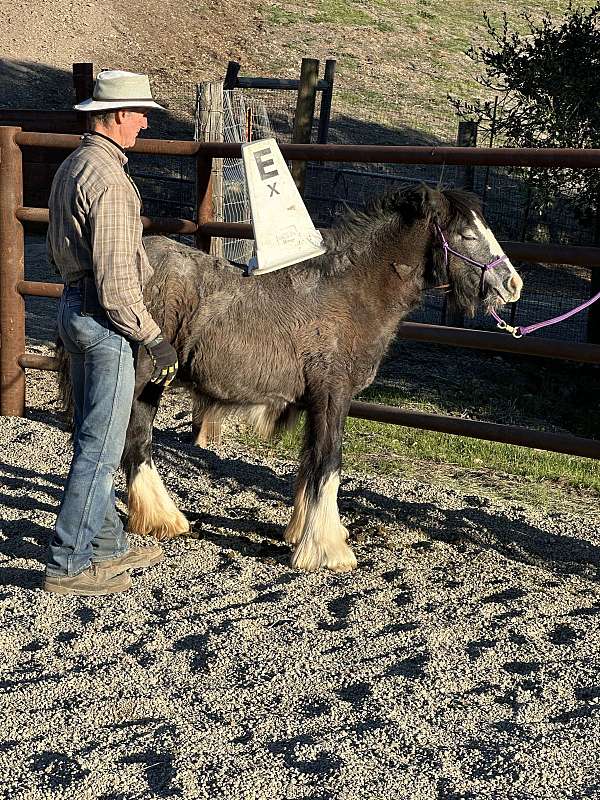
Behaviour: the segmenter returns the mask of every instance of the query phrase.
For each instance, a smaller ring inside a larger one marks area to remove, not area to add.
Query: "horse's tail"
[[[70,362],[69,355],[59,335],[56,341],[56,346],[55,353],[58,364],[58,372],[59,398],[64,410],[71,422],[73,418],[74,406],[72,388],[70,377]]]

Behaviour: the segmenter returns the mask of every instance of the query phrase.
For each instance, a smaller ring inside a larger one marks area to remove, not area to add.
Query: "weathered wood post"
[[[477,122],[460,120],[458,126],[457,141],[456,143],[458,147],[475,147],[477,142],[478,125]],[[442,317],[446,325],[457,327],[464,327],[465,321],[464,314],[458,311],[448,309],[445,298]],[[469,191],[473,191],[474,187],[474,165],[464,165],[462,169],[462,186]]]
[[[197,87],[197,101],[199,113],[199,119],[197,139],[204,142],[224,142],[223,81],[201,82]],[[212,163],[212,203],[213,219],[220,222],[224,220],[223,163],[223,158],[213,158]],[[210,246],[210,253],[219,257],[223,256],[223,238],[217,237],[212,239]]]
[[[319,61],[316,59],[302,58],[301,71],[294,121],[292,143],[310,143],[315,106],[318,79]],[[290,171],[298,189],[302,195],[304,190],[306,167],[306,161],[292,161]]]
[[[212,191],[213,159],[204,155],[196,155],[196,185],[197,209],[196,220],[198,225],[209,223],[214,220]],[[221,423],[213,421],[209,416],[202,417],[193,402],[192,407],[192,436],[195,443],[202,447],[206,447],[210,444],[220,444],[221,438]],[[198,230],[195,237],[197,247],[207,253],[212,252],[211,243],[211,236]]]
[[[229,61],[228,64],[226,73],[223,84],[223,90],[230,90],[236,88],[238,84],[238,77],[239,71],[241,66],[239,62]]]
[[[77,104],[93,95],[94,80],[93,69],[93,63],[87,62],[80,62],[72,64],[73,82]],[[86,112],[76,112],[80,125],[81,132],[89,131],[91,126],[91,115]]]
[[[458,126],[457,141],[456,143],[458,147],[477,147],[478,123],[473,121],[460,120]],[[463,187],[469,191],[473,191],[474,185],[474,167],[471,163],[463,166],[462,171],[462,181]]]
[[[24,237],[23,226],[16,216],[17,209],[23,205],[22,155],[20,148],[14,141],[14,137],[22,129],[17,127],[0,127],[0,415],[23,416],[25,411],[25,373],[18,360],[25,351],[25,306],[23,297],[17,290],[17,284],[24,279]]]
[[[197,202],[196,221],[199,226],[213,221],[212,184],[212,158],[204,155],[197,155],[195,160],[196,162],[196,194]],[[211,248],[211,235],[203,233],[199,228],[195,235],[195,239],[196,247],[208,253]]]
[[[330,121],[336,63],[336,59],[327,59],[325,67],[324,78],[328,86],[322,90],[319,114],[319,123],[317,141],[320,145],[328,142],[328,133]]]

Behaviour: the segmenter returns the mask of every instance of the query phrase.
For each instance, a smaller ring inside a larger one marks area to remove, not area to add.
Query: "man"
[[[83,136],[81,145],[62,163],[54,178],[49,202],[48,257],[66,283],[58,311],[58,330],[70,358],[74,406],[74,453],[48,554],[44,590],[57,593],[91,596],[121,592],[132,586],[128,570],[155,565],[165,557],[159,547],[130,548],[115,506],[114,476],[123,452],[134,389],[137,347],[145,346],[154,364],[153,382],[169,384],[178,367],[176,354],[145,307],[142,290],[152,273],[142,242],[139,193],[125,170],[127,159],[124,149],[133,147],[140,130],[148,128],[147,113],[152,108],[161,108],[152,98],[148,76],[118,70],[102,71],[95,82],[93,97],[74,107],[92,114],[92,132]]]

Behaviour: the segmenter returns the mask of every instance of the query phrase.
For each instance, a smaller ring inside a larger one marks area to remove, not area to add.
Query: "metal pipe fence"
[[[25,352],[24,315],[24,296],[59,297],[63,286],[24,280],[23,225],[47,225],[48,209],[22,207],[21,147],[40,147],[73,150],[81,141],[75,135],[29,133],[13,127],[0,127],[0,364],[1,370],[0,415],[23,415],[25,408],[25,369],[56,370],[56,358]],[[291,144],[280,147],[285,158],[292,160],[357,162],[406,164],[411,163],[600,168],[600,150],[405,146],[319,145]],[[195,159],[197,194],[196,220],[165,217],[143,217],[144,228],[151,232],[193,234],[198,246],[208,252],[211,236],[233,236],[237,238],[251,238],[251,226],[213,222],[210,174],[212,158],[240,158],[240,144],[214,143],[144,139],[138,141],[133,151],[137,153],[188,156]],[[420,413],[376,404],[353,402],[349,413],[357,417],[596,458],[600,458],[600,441],[509,426]],[[556,340],[548,341],[531,337],[517,342],[504,334],[403,322],[398,333],[403,338],[458,346],[600,364],[600,346]],[[550,263],[600,265],[600,248],[506,242],[507,254],[517,258],[533,258]]]

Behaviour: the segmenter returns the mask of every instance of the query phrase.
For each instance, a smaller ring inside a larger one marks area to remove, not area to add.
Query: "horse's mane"
[[[472,211],[481,212],[480,199],[472,193],[458,189],[433,189],[424,184],[416,185],[403,185],[374,199],[369,200],[363,209],[358,211],[348,208],[345,214],[335,222],[334,226],[329,232],[328,250],[342,256],[358,249],[363,253],[380,241],[380,237],[388,236],[402,228],[412,225],[418,218],[424,218],[428,222],[435,219],[448,233],[453,233],[467,221]]]

